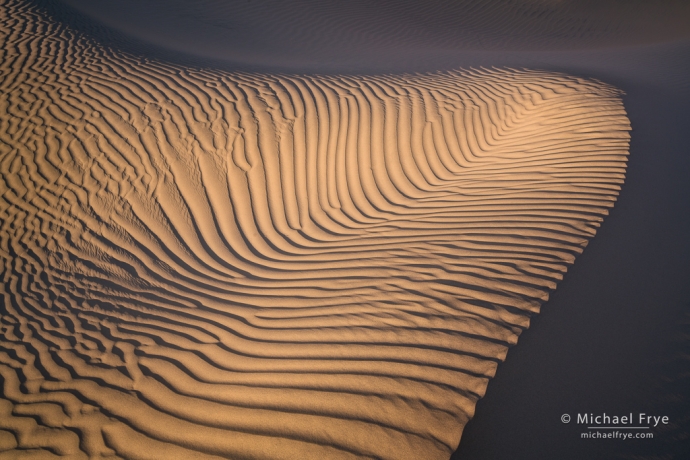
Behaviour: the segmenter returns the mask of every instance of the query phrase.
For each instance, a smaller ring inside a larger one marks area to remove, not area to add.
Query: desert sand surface
[[[486,68],[416,73],[316,73],[239,71],[151,58],[104,43],[51,13],[60,5],[8,0],[0,8],[0,256],[2,271],[0,454],[12,458],[329,458],[445,459],[451,455],[498,365],[612,208],[625,177],[631,130],[619,89],[597,80],[555,72],[509,68]]]

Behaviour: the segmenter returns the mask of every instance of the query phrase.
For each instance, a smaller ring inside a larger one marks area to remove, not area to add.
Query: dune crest
[[[0,8],[0,260],[2,264],[0,449],[38,457],[164,459],[448,458],[500,361],[612,207],[624,178],[630,128],[617,90],[598,82],[538,71],[476,70],[424,75],[344,76],[243,74],[182,67],[133,56],[94,44],[21,1],[6,1]]]

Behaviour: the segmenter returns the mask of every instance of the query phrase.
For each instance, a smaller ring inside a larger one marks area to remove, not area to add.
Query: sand
[[[465,428],[459,448],[452,458],[460,460],[495,460],[532,459],[587,460],[685,458],[690,450],[690,397],[687,371],[689,338],[687,322],[690,293],[690,239],[690,214],[686,213],[690,196],[690,158],[686,153],[690,136],[686,128],[690,113],[690,42],[535,56],[528,65],[598,77],[624,90],[623,101],[633,128],[626,180],[615,206],[594,238],[531,323],[488,384],[486,395],[478,402],[474,416]],[[662,429],[653,429],[654,439],[637,442],[590,442],[579,438],[580,429],[572,423],[565,426],[557,420],[564,413],[584,412],[610,413],[637,411],[668,414],[671,423]]]
[[[0,159],[0,259],[2,266],[0,449],[23,458],[161,458],[303,459],[320,458],[444,459],[450,456],[498,364],[601,224],[624,182],[630,126],[617,89],[598,81],[541,71],[481,68],[427,74],[335,75],[230,72],[147,59],[97,43],[23,1],[6,1],[1,8]]]

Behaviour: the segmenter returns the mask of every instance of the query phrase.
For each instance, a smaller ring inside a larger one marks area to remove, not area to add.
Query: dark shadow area
[[[45,10],[55,19],[105,44],[133,53],[183,64],[236,70],[326,73],[431,71],[459,67],[458,59],[484,59],[487,52],[490,60],[493,53],[544,51],[588,50],[657,43],[690,38],[690,3],[684,0],[485,0],[478,1],[420,0],[250,0],[234,1],[198,0],[33,0],[34,4]]]

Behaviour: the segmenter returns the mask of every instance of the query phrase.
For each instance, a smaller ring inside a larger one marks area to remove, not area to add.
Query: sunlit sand
[[[0,258],[2,269],[0,447],[27,457],[200,459],[204,458],[327,459],[345,458],[444,459],[450,456],[498,364],[601,224],[624,182],[630,127],[617,89],[598,81],[539,71],[498,69],[391,75],[328,75],[231,72],[142,59],[98,44],[20,2],[7,2],[0,11],[1,32],[0,135]]]

